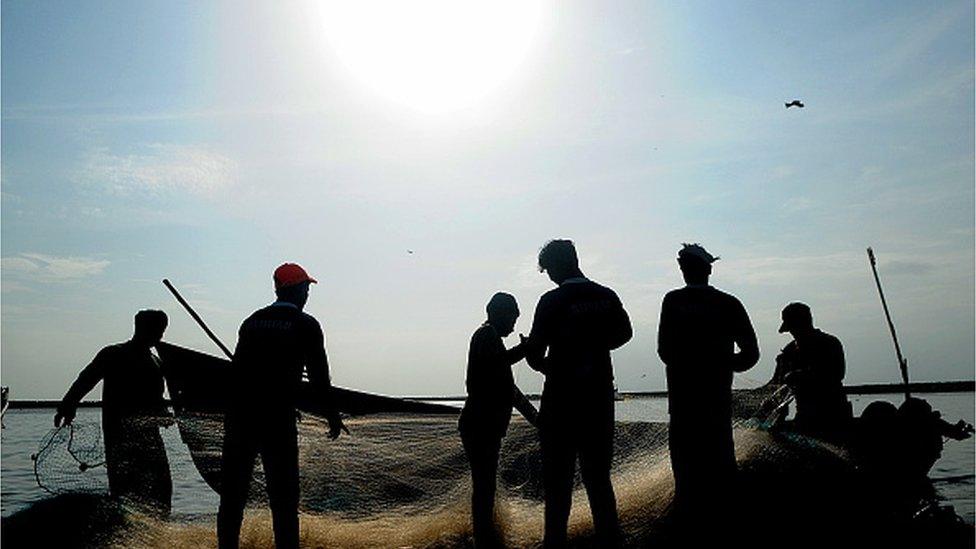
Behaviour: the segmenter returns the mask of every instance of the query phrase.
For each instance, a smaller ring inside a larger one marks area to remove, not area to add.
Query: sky
[[[409,11],[399,3],[104,1],[53,3],[8,0],[2,10],[2,138],[0,376],[15,398],[58,398],[102,346],[129,338],[136,310],[161,307],[170,315],[167,341],[216,354],[220,353],[166,291],[160,280],[169,278],[230,347],[245,316],[274,300],[271,273],[282,261],[300,262],[316,279],[307,308],[323,325],[335,385],[398,396],[462,395],[467,345],[495,291],[515,294],[522,311],[515,331],[528,333],[536,300],[553,285],[536,267],[536,253],[549,238],[574,239],[585,275],[616,290],[632,319],[636,337],[612,355],[621,391],[664,390],[665,380],[655,341],[661,297],[683,283],[674,257],[682,242],[699,242],[718,257],[711,283],[743,301],[758,333],[762,355],[758,366],[736,378],[735,387],[757,387],[771,376],[776,354],[790,339],[777,331],[781,308],[793,300],[810,304],[816,325],[844,341],[848,383],[898,382],[898,366],[864,248],[872,245],[911,377],[919,381],[974,379],[974,8],[972,2],[545,2],[458,3],[418,0]],[[526,392],[540,391],[542,378],[520,363],[515,378]],[[802,99],[806,108],[784,108],[791,99]]]

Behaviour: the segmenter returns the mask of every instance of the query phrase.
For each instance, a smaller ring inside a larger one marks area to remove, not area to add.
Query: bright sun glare
[[[528,52],[539,27],[543,0],[501,0],[481,1],[445,0],[336,0],[325,3],[323,11],[326,37],[342,63],[375,91],[393,100],[426,112],[446,112],[470,106],[495,89],[513,74]]]

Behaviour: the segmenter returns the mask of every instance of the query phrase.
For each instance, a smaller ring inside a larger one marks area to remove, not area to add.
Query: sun
[[[471,106],[495,90],[514,74],[531,49],[539,30],[543,0],[494,0],[488,1],[436,0],[336,0],[323,3],[321,11],[325,38],[343,65],[368,87],[389,99],[425,112],[448,112]]]

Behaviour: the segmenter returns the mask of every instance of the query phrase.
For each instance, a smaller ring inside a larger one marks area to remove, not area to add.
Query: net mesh
[[[471,545],[470,471],[457,431],[455,415],[390,413],[356,416],[345,420],[352,434],[329,441],[327,421],[307,413],[299,424],[302,546],[375,547],[454,547]],[[857,485],[846,449],[817,440],[767,429],[781,414],[791,395],[777,386],[734,391],[734,440],[742,487],[737,491],[736,512],[763,526],[762,537],[732,531],[740,546],[750,546],[827,521],[838,531],[849,529],[876,532],[893,525],[889,517],[864,513],[886,496],[882,490]],[[668,455],[668,427],[664,422],[619,421],[616,430],[612,478],[625,546],[669,546],[667,534],[674,490]],[[523,420],[515,417],[503,444],[498,471],[495,523],[506,547],[538,547],[542,542],[544,518],[540,448],[537,430]],[[97,425],[80,423],[47,434],[35,461],[38,482],[51,492],[107,493],[101,435]],[[127,509],[124,528],[108,526],[104,545],[150,547],[211,547],[215,545],[214,514],[185,521],[167,521]],[[179,435],[202,478],[219,492],[223,419],[221,413],[177,413]],[[241,540],[241,547],[266,547],[274,545],[260,458],[256,460]],[[586,495],[577,472],[569,530],[572,547],[594,544],[592,521]],[[869,502],[864,494],[876,494]]]
[[[50,430],[42,439],[36,453],[32,455],[35,478],[40,487],[52,494],[81,493],[88,494],[108,494],[108,484],[105,468],[105,455],[100,426],[97,422],[83,422],[79,421]]]
[[[374,414],[345,420],[353,435],[329,441],[326,421],[307,413],[299,424],[301,507],[310,512],[327,512],[360,518],[395,509],[416,512],[442,506],[445,502],[465,499],[468,488],[468,464],[461,445],[455,416],[411,414]],[[78,422],[49,431],[33,457],[36,480],[42,488],[54,494],[73,493],[104,494],[108,493],[103,437],[98,422]],[[541,458],[537,430],[522,419],[515,418],[503,443],[498,470],[499,490],[515,499],[538,503],[542,501]],[[219,492],[224,415],[217,413],[182,413],[176,415],[180,436],[202,478]],[[667,459],[667,427],[665,423],[617,422],[613,468],[619,475],[658,466]],[[735,423],[743,429],[767,426],[778,407],[789,398],[787,393],[776,387],[735,391]],[[250,490],[251,506],[266,505],[265,477],[258,457]]]

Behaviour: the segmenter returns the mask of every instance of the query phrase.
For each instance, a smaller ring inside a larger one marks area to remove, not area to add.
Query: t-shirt
[[[538,301],[529,338],[530,344],[536,353],[549,350],[544,360],[531,365],[544,373],[543,407],[555,401],[579,401],[581,396],[612,400],[613,372],[610,351],[623,345],[633,336],[629,318],[620,300],[613,290],[582,277],[566,280],[558,287],[545,293]]]
[[[277,411],[295,416],[303,370],[307,373],[309,381],[317,386],[317,392],[323,400],[328,400],[331,386],[323,332],[315,318],[289,303],[277,302],[255,312],[242,323],[233,361],[233,376],[234,388],[232,400],[238,408],[259,405],[261,414],[274,415]]]
[[[658,334],[658,353],[665,365],[668,387],[669,411],[672,415],[689,413],[705,417],[730,418],[732,372],[746,370],[758,361],[759,353],[755,333],[744,307],[737,298],[710,286],[686,286],[669,292],[663,299]],[[739,354],[734,353],[736,344],[741,349]]]

